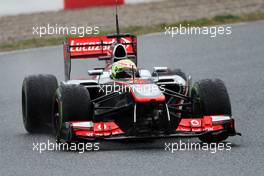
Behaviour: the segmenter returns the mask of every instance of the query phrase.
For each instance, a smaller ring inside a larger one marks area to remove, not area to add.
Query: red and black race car
[[[94,36],[78,38],[68,38],[64,44],[64,52],[65,80],[58,85],[56,77],[52,75],[34,75],[28,76],[24,79],[22,89],[22,98],[23,120],[26,130],[30,133],[38,132],[47,126],[51,128],[55,135],[57,140],[63,142],[68,142],[84,140],[90,141],[105,140],[144,139],[183,137],[196,137],[205,142],[219,142],[238,134],[235,130],[235,126],[231,111],[231,106],[229,98],[224,82],[219,79],[212,80],[208,79],[202,80],[192,84],[191,77],[187,75],[179,69],[170,69],[166,67],[155,67],[152,72],[144,69],[140,69],[134,73],[132,77],[119,79],[111,79],[111,65],[115,62],[121,59],[126,58],[132,60],[137,66],[137,41],[135,36],[127,34],[120,34],[117,26],[117,33],[113,35],[103,36]],[[71,79],[71,60],[76,59],[90,59],[95,58],[106,62],[105,68],[97,68],[87,71],[91,79],[83,80]]]

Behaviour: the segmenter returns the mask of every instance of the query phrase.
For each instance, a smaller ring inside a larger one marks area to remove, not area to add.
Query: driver
[[[120,60],[114,63],[113,62],[112,69],[112,73],[111,75],[112,79],[128,78],[132,78],[133,77],[133,73],[136,74],[137,70],[137,68],[135,64],[135,63],[128,59],[122,59],[124,60]]]

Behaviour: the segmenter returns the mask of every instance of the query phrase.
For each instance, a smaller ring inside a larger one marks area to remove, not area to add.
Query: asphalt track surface
[[[230,137],[227,141],[232,143],[232,149],[228,151],[218,151],[214,154],[209,151],[177,151],[173,153],[164,150],[164,143],[173,142],[177,143],[182,139],[158,140],[153,142],[119,143],[110,143],[106,142],[100,143],[100,151],[87,151],[82,154],[68,151],[46,151],[41,154],[37,151],[33,151],[33,143],[40,142],[54,141],[51,135],[30,135],[26,133],[22,124],[21,105],[21,85],[24,76],[29,74],[48,73],[56,75],[59,80],[63,79],[62,47],[58,46],[0,54],[0,73],[1,77],[0,102],[0,130],[1,138],[0,175],[10,176],[19,175],[23,176],[50,175],[166,175],[238,175],[263,175],[264,155],[263,149],[264,145],[264,135],[263,130],[264,120],[264,21],[233,25],[232,35],[219,37],[213,39],[207,36],[182,36],[174,38],[160,34],[155,34],[139,37],[139,63],[141,67],[151,68],[153,66],[169,66],[175,68],[181,68],[193,77],[193,81],[205,78],[220,78],[224,80],[230,95],[233,111],[233,116],[236,120],[237,130],[243,133],[243,137]],[[98,66],[98,62],[94,60],[87,65],[82,62],[74,65],[72,69],[77,70],[74,74],[77,76],[86,74],[86,69]],[[189,142],[198,142],[198,139],[190,139]]]

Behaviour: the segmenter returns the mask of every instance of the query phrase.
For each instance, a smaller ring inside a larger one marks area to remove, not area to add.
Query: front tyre
[[[23,121],[25,129],[30,133],[34,133],[41,132],[45,129],[46,125],[47,124],[51,123],[51,117],[52,103],[53,95],[56,90],[58,86],[57,80],[55,76],[51,75],[32,75],[26,77],[23,82],[22,89],[22,105]]]
[[[93,119],[93,110],[89,92],[86,88],[80,85],[61,85],[57,90],[54,97],[53,104],[52,117],[53,129],[55,137],[58,139],[60,138],[60,134],[62,125],[66,122],[75,121],[92,121]]]
[[[227,90],[223,81],[219,79],[212,80],[208,79],[206,79],[195,83],[191,91],[191,95],[195,100],[193,104],[193,115],[197,117],[205,116],[210,115],[225,115],[232,116],[231,107],[229,96]],[[216,135],[209,134],[205,136],[200,137],[199,139],[204,142],[218,142],[223,141],[228,138],[228,134],[223,132]]]

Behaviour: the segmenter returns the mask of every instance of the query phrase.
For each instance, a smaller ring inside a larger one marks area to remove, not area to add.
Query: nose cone
[[[156,102],[165,102],[165,97],[161,90],[159,88],[156,84],[133,84],[135,85],[131,85],[131,91],[132,95],[134,98],[135,102],[143,103]]]

